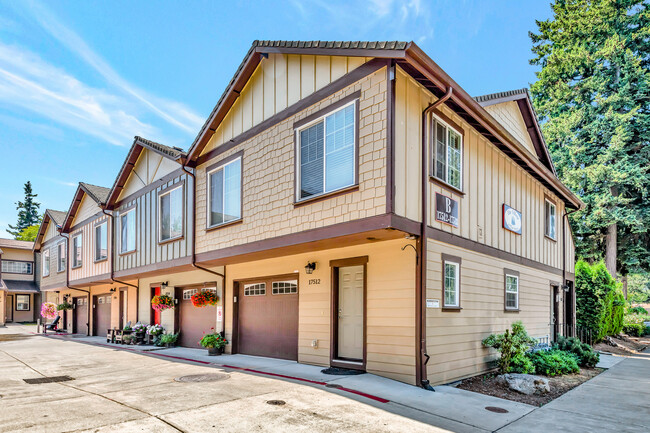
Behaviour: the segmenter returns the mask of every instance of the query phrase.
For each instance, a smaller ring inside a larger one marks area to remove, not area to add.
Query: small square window
[[[266,283],[258,283],[256,284],[249,284],[244,286],[244,296],[265,296],[266,294]]]
[[[28,295],[17,295],[16,298],[16,310],[19,311],[29,311],[30,309],[30,296]]]
[[[291,281],[278,281],[272,283],[272,295],[287,294],[297,294],[298,285],[296,280]]]

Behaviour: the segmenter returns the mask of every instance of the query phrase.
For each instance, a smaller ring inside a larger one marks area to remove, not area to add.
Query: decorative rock
[[[548,379],[543,378],[539,376],[524,374],[511,373],[499,376],[498,377],[499,382],[508,385],[510,389],[527,395],[531,395],[536,393],[543,394],[550,392],[550,387]]]

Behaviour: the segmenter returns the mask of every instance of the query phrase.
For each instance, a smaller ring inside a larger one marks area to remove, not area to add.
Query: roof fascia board
[[[407,50],[406,59],[410,64],[442,90],[443,92],[450,86],[454,88],[454,92],[450,98],[464,110],[472,115],[488,132],[505,145],[531,169],[548,183],[556,188],[558,192],[564,196],[568,203],[577,208],[581,207],[585,204],[559,180],[550,169],[543,165],[530,153],[522,148],[521,144],[482,107],[470,96],[416,45],[412,44]]]
[[[68,233],[72,222],[75,216],[83,197],[83,194],[86,194],[92,197],[85,189],[80,183],[77,188],[72,202],[69,208],[63,223],[61,232]]]
[[[257,46],[254,52],[268,54],[286,54],[336,56],[357,57],[393,58],[403,58],[407,50],[376,49],[358,48],[324,48],[302,47],[281,47]]]
[[[503,97],[492,99],[485,101],[477,102],[480,106],[484,107],[493,105],[506,102],[514,101],[522,99],[527,99],[526,93],[521,93],[519,94],[511,95]]]

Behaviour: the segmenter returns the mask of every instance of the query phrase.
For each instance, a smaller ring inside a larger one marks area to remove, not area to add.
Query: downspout
[[[428,106],[422,113],[422,148],[421,169],[422,173],[421,184],[421,222],[420,235],[417,242],[419,251],[417,265],[416,288],[416,338],[419,346],[416,352],[416,382],[423,388],[429,390],[433,390],[427,377],[427,364],[430,357],[426,351],[426,297],[427,261],[426,257],[427,247],[427,222],[428,214],[427,210],[428,186],[428,151],[427,132],[428,116],[434,109],[445,102],[452,96],[453,88],[449,86],[444,96]]]
[[[222,301],[223,305],[222,312],[222,320],[223,326],[222,337],[225,337],[225,312],[226,286],[225,265],[223,274],[203,267],[196,263],[196,185],[196,179],[195,174],[187,169],[185,163],[181,163],[181,167],[183,171],[192,177],[192,185],[193,189],[192,202],[192,237],[191,266],[196,269],[202,270],[209,273],[219,276],[222,280]]]
[[[563,276],[563,280],[562,287],[566,286],[567,279],[566,264],[566,225],[569,224],[568,217],[571,214],[576,212],[581,209],[575,209],[570,212],[566,212],[566,207],[563,215],[562,234],[562,253],[563,261],[562,266]],[[575,316],[576,307],[575,302],[575,281],[574,283],[574,292],[572,295],[572,306],[573,310],[571,315],[572,319],[572,322],[575,322],[576,317]],[[566,297],[565,299],[565,309],[566,307]],[[570,324],[573,326],[573,323]]]

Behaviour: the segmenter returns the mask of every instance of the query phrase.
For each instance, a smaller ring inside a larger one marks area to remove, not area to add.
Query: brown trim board
[[[110,273],[106,273],[104,274],[100,274],[84,278],[69,281],[68,286],[72,287],[75,286],[89,286],[103,284],[109,284],[113,282],[110,278]]]
[[[465,238],[449,233],[433,227],[427,226],[427,237],[437,241],[445,243],[469,250],[473,252],[479,253],[522,265],[528,267],[562,276],[563,272],[562,269],[553,267],[515,254],[500,250],[496,248]]]
[[[145,186],[139,190],[132,194],[118,201],[109,208],[111,210],[116,210],[125,204],[136,199],[161,186],[173,179],[180,177],[185,173],[182,168],[178,168],[159,179]],[[183,181],[186,179],[183,177]]]
[[[187,166],[194,167],[199,166],[255,136],[278,123],[283,121],[316,103],[349,86],[382,68],[387,66],[387,61],[383,59],[374,59],[357,68],[340,78],[267,119],[257,125],[224,143],[219,145],[214,149],[198,157],[193,157]],[[201,141],[205,140],[205,144],[200,144],[198,149],[194,149],[191,153],[201,152],[209,140],[201,136]],[[211,129],[205,130],[210,132],[210,137],[215,132],[218,125],[212,125]]]
[[[114,278],[121,278],[133,276],[134,277],[141,278],[171,273],[181,272],[194,269],[191,265],[192,263],[192,256],[188,256],[175,259],[127,269],[114,272]]]
[[[387,102],[386,147],[387,162],[386,179],[386,213],[394,213],[394,199],[396,186],[394,182],[395,174],[395,168],[394,164],[395,156],[395,128],[396,80],[396,69],[395,62],[392,58],[387,68]]]

